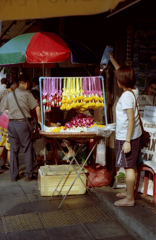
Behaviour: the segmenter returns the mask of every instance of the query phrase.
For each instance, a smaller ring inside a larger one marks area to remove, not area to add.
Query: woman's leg
[[[7,155],[9,166],[10,164],[10,150],[7,151]]]
[[[10,151],[7,150],[6,147],[3,152],[2,159],[1,168],[6,169],[10,169],[10,165],[9,167],[10,163]],[[9,165],[5,165],[6,163],[7,158],[8,156],[8,161]],[[9,155],[8,153],[9,152]]]
[[[5,147],[4,146],[0,146],[0,159],[2,157],[4,150]]]
[[[127,196],[127,189],[126,192],[124,192],[120,193],[120,192],[116,194],[117,197],[124,198]],[[134,170],[135,172],[135,181],[137,177],[137,169],[136,166]],[[134,185],[135,187],[135,182]],[[125,169],[125,171],[126,171],[126,170]],[[134,176],[133,175],[133,177],[134,177]],[[127,183],[126,184],[127,186]]]
[[[3,158],[1,157],[3,157],[4,150],[4,146],[0,146],[0,158],[2,158],[2,164],[1,162],[1,167],[3,164]],[[0,168],[0,173],[4,173],[3,172]]]
[[[1,166],[3,166],[6,162],[6,150],[4,146],[3,146],[1,147],[0,148],[0,158],[2,159]]]
[[[135,176],[135,169],[129,168],[124,170],[126,171],[126,178],[127,194],[127,199],[131,200],[129,201],[134,201],[134,192],[135,178],[136,174]]]
[[[2,155],[2,161],[1,166],[5,165],[7,158],[7,151],[5,147]]]
[[[131,168],[127,168],[129,169],[125,169],[126,175],[126,182],[127,192],[127,196],[125,196],[125,198],[115,202],[114,205],[117,206],[134,206],[134,191],[135,179],[136,175],[135,173],[135,169]]]

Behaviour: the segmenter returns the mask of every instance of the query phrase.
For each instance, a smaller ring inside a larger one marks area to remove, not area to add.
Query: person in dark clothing
[[[40,91],[39,86],[39,79],[40,78],[36,77],[34,78],[33,79],[33,85],[32,90],[35,90]]]
[[[30,181],[34,179],[33,174],[33,144],[32,142],[30,129],[21,112],[17,105],[17,104],[14,97],[13,92],[10,92],[7,97],[6,105],[5,110],[6,108],[6,113],[8,113],[9,122],[8,127],[8,133],[10,145],[10,167],[11,181],[14,182],[18,180],[19,176],[19,166],[18,155],[20,147],[21,146],[24,154],[24,158],[26,167],[26,172],[25,181]],[[35,108],[39,124],[40,122],[41,124],[41,113],[40,108],[38,104],[30,91],[28,90],[30,85],[30,77],[26,74],[22,74],[19,78],[19,86],[15,91],[16,96],[20,106],[28,119],[31,119],[30,110]]]

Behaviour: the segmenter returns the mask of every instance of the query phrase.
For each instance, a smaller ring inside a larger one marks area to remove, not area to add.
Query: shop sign
[[[145,106],[156,106],[156,97],[153,95],[139,95],[138,99],[139,101],[139,112],[141,117],[145,116],[144,115],[144,112]]]
[[[152,106],[145,106],[144,113],[144,120],[146,120],[150,122],[156,122],[156,107]]]
[[[156,116],[155,118],[155,122],[147,121],[146,119],[142,119],[144,130],[150,133],[151,137],[150,143],[148,147],[149,148],[144,148],[141,150],[142,156],[141,155],[142,159],[143,159],[147,161],[151,161],[154,153],[155,153],[156,149]]]
[[[70,0],[17,0],[0,0],[0,12],[1,20],[16,20],[29,19],[46,18],[57,17],[81,15],[88,15],[97,14],[111,10],[115,8],[119,3],[119,2],[123,2],[126,0]]]

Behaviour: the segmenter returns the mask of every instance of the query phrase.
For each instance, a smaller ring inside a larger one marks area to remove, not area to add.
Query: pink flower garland
[[[75,117],[70,121],[65,124],[65,129],[75,127],[84,127],[89,128],[94,124],[94,120],[93,118],[89,116],[90,117],[87,117],[83,114],[79,113],[81,114],[77,114],[76,117]]]

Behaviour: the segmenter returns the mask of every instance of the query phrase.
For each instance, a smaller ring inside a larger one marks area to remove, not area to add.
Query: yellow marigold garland
[[[60,132],[60,130],[66,128],[63,126],[55,128],[50,132]]]
[[[83,94],[82,83],[82,78],[79,79],[78,77],[70,78],[70,77],[68,78],[64,78],[64,84],[63,89],[62,100],[61,102],[62,104],[60,108],[62,110],[69,110],[73,108],[76,109],[80,109],[80,111],[85,111],[88,109],[95,109],[100,107],[104,107],[104,103],[103,102],[104,98],[102,96],[100,97],[96,94],[91,94],[89,95]]]

